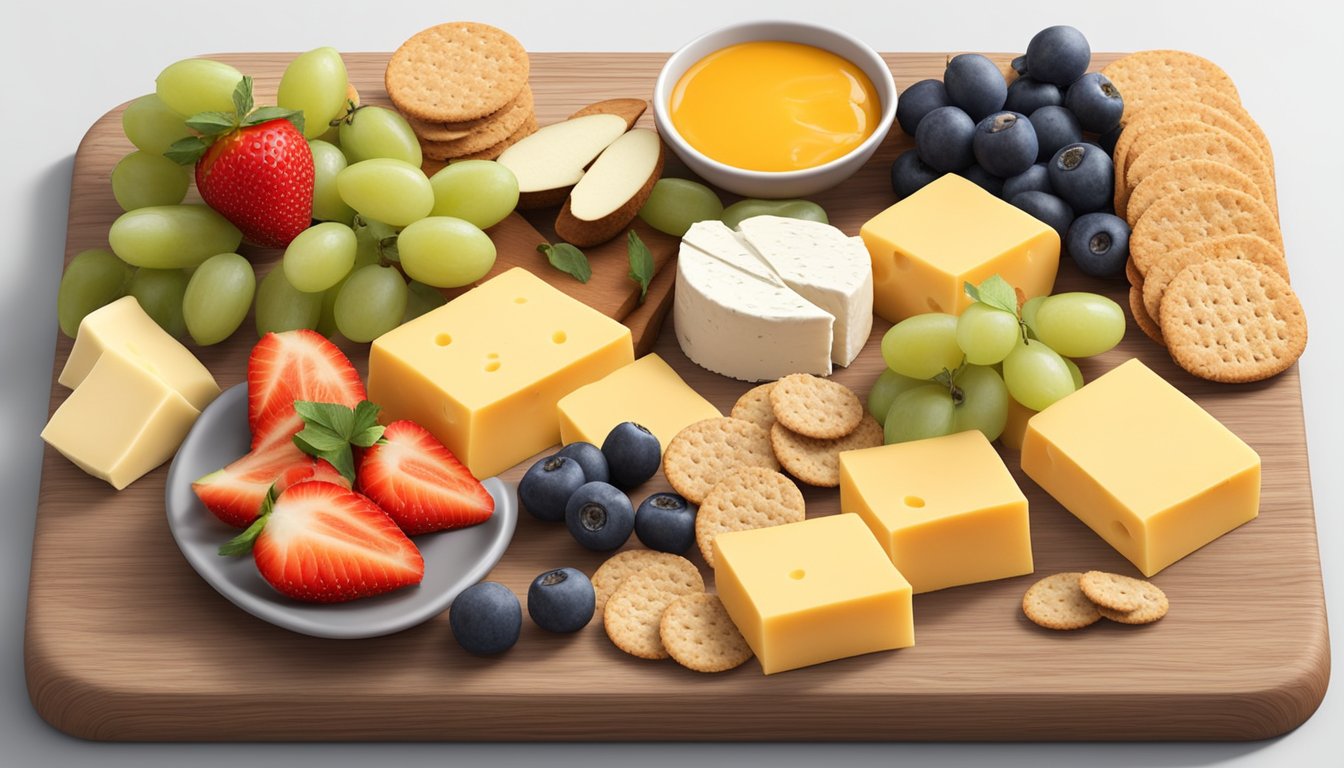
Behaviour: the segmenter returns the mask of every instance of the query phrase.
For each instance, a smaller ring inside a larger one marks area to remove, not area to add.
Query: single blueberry
[[[1037,191],[1053,194],[1046,166],[1042,163],[1035,163],[1024,171],[1014,176],[1004,179],[1001,194],[1002,199],[1009,200],[1021,192],[1030,191]]]
[[[695,522],[697,510],[678,494],[669,492],[660,492],[650,496],[641,503],[635,513],[634,530],[639,540],[650,549],[679,555],[685,553],[695,542]]]
[[[905,198],[937,179],[941,174],[930,167],[921,160],[917,149],[910,149],[902,153],[892,164],[890,173],[892,190],[898,198]]]
[[[1046,28],[1037,33],[1029,42],[1025,54],[1025,65],[1033,78],[1066,88],[1085,73],[1090,63],[1091,53],[1090,45],[1082,32],[1071,26],[1060,25]]]
[[[586,548],[597,551],[609,551],[618,548],[628,540],[634,526],[634,510],[626,494],[611,484],[600,482],[590,482],[583,485],[570,497],[564,515],[567,527],[573,537]]]
[[[577,631],[587,625],[593,617],[595,608],[595,590],[589,578],[580,571],[569,566],[543,572],[534,579],[528,590],[527,607],[529,615],[538,626],[547,631],[559,633],[569,633]]]
[[[607,461],[611,484],[623,489],[636,487],[651,478],[659,469],[661,461],[661,446],[657,437],[646,428],[633,422],[623,422],[612,429],[604,440],[601,450]]]
[[[1065,95],[1064,106],[1072,111],[1084,131],[1100,134],[1105,134],[1119,125],[1124,109],[1124,103],[1120,92],[1105,75],[1093,72],[1084,75],[1071,85]]]
[[[1052,186],[1056,194],[1069,204],[1078,215],[1099,211],[1113,201],[1114,185],[1114,171],[1112,161],[1102,148],[1096,144],[1079,142],[1065,146],[1054,155],[1047,166]]]
[[[926,79],[915,83],[902,92],[897,102],[896,118],[901,128],[907,135],[914,136],[919,123],[926,114],[934,109],[950,105],[944,84],[938,79]]]
[[[1113,129],[1103,134],[1098,137],[1098,143],[1108,155],[1113,157],[1116,145],[1123,130],[1123,124],[1117,124]]]
[[[1108,278],[1121,277],[1124,273],[1124,266],[1128,256],[1130,228],[1125,220],[1109,213],[1089,213],[1077,218],[1069,229],[1065,240],[1066,250],[1082,272],[1095,277]]]
[[[1016,207],[1035,217],[1055,230],[1063,240],[1074,218],[1074,212],[1067,203],[1056,195],[1038,191],[1026,191],[1015,195],[1009,202]]]
[[[936,172],[941,173],[953,172],[966,168],[974,162],[973,143],[975,132],[975,123],[966,112],[954,106],[935,108],[922,119],[916,132],[916,146],[921,160]]]
[[[973,152],[978,164],[987,171],[1000,179],[1021,173],[1037,161],[1038,142],[1033,125],[1024,114],[1002,111],[991,115],[978,122],[973,142]]]
[[[449,613],[449,621],[454,637],[463,648],[472,653],[482,655],[491,655],[501,653],[512,647],[518,640],[522,623],[520,602],[509,588],[499,582],[480,582],[461,592],[452,602]]]
[[[1058,150],[1066,145],[1076,143],[1082,140],[1082,129],[1072,112],[1061,106],[1046,106],[1035,111],[1029,116],[1038,139],[1038,151],[1037,162],[1044,163],[1051,159]]]
[[[1026,67],[1026,59],[1025,55],[1020,55],[1011,60],[1010,67],[1020,76],[1028,76],[1028,71]]]
[[[587,481],[582,467],[574,459],[556,454],[542,459],[533,464],[519,481],[518,490],[519,501],[531,514],[539,519],[552,522],[564,519],[566,505],[571,495]]]
[[[1007,96],[1007,83],[999,67],[983,55],[967,53],[953,57],[947,64],[944,75],[944,85],[950,103],[963,109],[975,121],[1002,109]]]
[[[1003,109],[1028,115],[1043,106],[1060,106],[1063,102],[1063,94],[1058,86],[1028,77],[1021,77],[1008,85],[1006,100]]]
[[[1002,179],[988,171],[980,165],[974,164],[956,173],[958,175],[974,183],[996,197],[1002,192]]]
[[[590,443],[579,441],[564,446],[556,455],[567,457],[578,463],[582,470],[586,481],[596,481],[609,482],[610,478],[608,464],[605,456],[598,447]]]

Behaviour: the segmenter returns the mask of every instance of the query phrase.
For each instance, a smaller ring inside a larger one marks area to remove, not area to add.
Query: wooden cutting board
[[[1261,516],[1155,576],[1172,601],[1170,616],[1148,627],[1103,623],[1072,634],[1041,630],[1021,616],[1020,596],[1040,574],[1096,568],[1134,574],[1132,567],[1016,469],[1017,454],[1003,453],[1030,502],[1037,575],[957,588],[915,597],[917,646],[765,677],[754,660],[727,674],[707,675],[627,656],[609,643],[598,622],[573,636],[548,635],[526,620],[519,645],[500,658],[475,658],[456,647],[445,615],[394,636],[360,641],[321,640],[287,632],[245,614],[215,593],[188,565],[169,536],[163,505],[165,467],[117,494],[46,449],[37,513],[25,647],[27,678],[35,708],[56,727],[83,738],[113,740],[1243,740],[1283,734],[1308,718],[1325,695],[1329,649],[1297,369],[1258,385],[1222,386],[1191,378],[1132,326],[1118,348],[1081,366],[1089,379],[1131,357],[1139,357],[1249,442],[1264,459]],[[536,54],[532,80],[540,120],[555,120],[600,97],[649,95],[664,54]],[[123,145],[115,111],[94,125],[75,159],[66,256],[101,244],[117,211],[106,178]],[[591,574],[604,557],[579,549],[564,529],[523,515],[508,553],[490,575],[522,596],[537,573],[566,563]],[[847,233],[892,202],[887,177],[890,161],[911,142],[895,129],[871,163],[849,182],[816,197]],[[694,386],[726,412],[748,385],[713,375],[688,362],[666,328],[655,348]],[[199,352],[224,387],[241,381],[251,336],[242,332],[226,343]],[[883,366],[877,346],[887,324],[879,322],[861,358],[834,377],[865,393]],[[899,87],[940,74],[946,55],[888,54]],[[353,79],[371,102],[379,98],[384,54],[347,54]],[[291,54],[234,54],[226,57],[270,88]],[[1090,280],[1065,264],[1056,290],[1100,290],[1125,304],[1122,284]],[[836,493],[806,490],[810,516],[836,513]],[[647,325],[660,308],[651,300],[626,319]],[[70,353],[69,339],[56,340],[56,371]],[[667,486],[658,477],[633,495],[636,499]],[[51,409],[67,394],[53,383]],[[504,474],[515,482],[527,464]],[[347,347],[362,368],[363,352]]]

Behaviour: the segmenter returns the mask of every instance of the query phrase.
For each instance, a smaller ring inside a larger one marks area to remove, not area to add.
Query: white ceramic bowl
[[[653,104],[656,125],[664,141],[691,170],[713,185],[744,196],[760,198],[785,198],[806,196],[839,184],[853,174],[870,158],[887,134],[895,118],[897,99],[897,90],[889,67],[875,50],[852,36],[826,27],[792,21],[759,21],[730,26],[702,35],[675,52],[664,65],[655,84]],[[876,130],[859,146],[844,156],[814,167],[792,171],[772,172],[741,169],[712,159],[692,147],[674,127],[669,112],[671,92],[686,70],[709,54],[734,44],[765,40],[802,43],[827,50],[853,63],[865,73],[877,91],[882,107]]]

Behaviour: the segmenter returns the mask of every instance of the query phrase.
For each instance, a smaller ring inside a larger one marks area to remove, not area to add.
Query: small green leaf
[[[357,446],[366,448],[374,445],[381,439],[385,428],[379,425],[367,429],[354,435],[350,442]]]
[[[232,130],[237,127],[238,123],[235,115],[225,112],[201,112],[192,116],[184,122],[187,127],[205,136],[217,136]]]
[[[359,403],[354,409],[339,404],[296,401],[294,405],[296,412],[304,421],[305,426],[292,440],[304,453],[326,460],[352,483],[356,480],[352,446],[369,447],[382,437],[383,427],[376,422],[380,407],[366,400]]]
[[[163,155],[181,165],[194,165],[204,153],[209,146],[201,137],[191,136],[175,141]]]
[[[982,282],[979,286],[973,286],[967,282],[965,286],[966,293],[974,300],[1016,315],[1018,310],[1016,293],[1012,286],[999,275],[995,274]]]
[[[252,550],[255,541],[265,526],[272,510],[277,496],[274,484],[271,485],[260,507],[259,515],[246,530],[223,545],[218,550],[218,555],[232,557],[244,555]]]
[[[275,106],[259,107],[246,118],[245,125],[257,125],[274,120],[281,119],[289,120],[302,133],[304,126],[304,116],[302,111],[288,109]]]
[[[241,120],[252,111],[254,103],[252,93],[253,79],[245,74],[233,90],[232,98],[237,118]]]
[[[550,264],[557,269],[572,276],[581,283],[585,283],[591,278],[592,270],[587,258],[579,248],[567,243],[561,243],[553,245],[542,243],[536,249],[545,256]]]
[[[318,425],[309,425],[295,435],[296,444],[307,453],[315,455],[322,455],[345,448],[349,442],[338,434]]]
[[[628,236],[628,255],[630,268],[628,275],[630,279],[638,283],[641,289],[639,302],[643,303],[646,297],[649,286],[654,276],[655,268],[652,254],[635,231],[631,229]]]
[[[338,404],[303,401],[294,401],[294,406],[296,413],[303,418],[306,424],[317,424],[334,431],[336,427],[336,411],[346,407]]]
[[[381,407],[365,399],[357,404],[352,413],[353,420],[351,428],[351,435],[362,432],[377,425],[377,418]]]

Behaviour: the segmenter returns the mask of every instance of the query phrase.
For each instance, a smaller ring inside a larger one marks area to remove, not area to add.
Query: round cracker
[[[1250,195],[1214,185],[1206,185],[1186,192],[1165,196],[1152,203],[1130,234],[1130,255],[1140,273],[1146,274],[1149,267],[1173,251],[1231,234],[1255,234],[1270,242],[1280,254],[1283,250],[1283,241],[1277,220],[1263,201]]]
[[[678,555],[647,549],[632,549],[621,551],[604,561],[594,573],[591,579],[595,593],[595,611],[601,613],[610,597],[627,577],[651,565],[658,563],[683,569],[689,578],[692,571],[699,573],[697,567],[689,560]]]
[[[857,428],[865,413],[863,404],[855,393],[843,384],[809,374],[798,373],[786,376],[778,380],[769,394],[771,405],[778,423],[798,434],[818,439],[835,439],[845,436]]]
[[[1089,626],[1100,620],[1101,615],[1096,605],[1085,596],[1079,584],[1081,572],[1064,572],[1045,577],[1028,589],[1022,600],[1022,609],[1027,618],[1038,625],[1051,630],[1073,630]]]
[[[718,596],[704,593],[692,593],[677,598],[665,610],[660,621],[659,634],[664,647],[675,661],[691,670],[708,673],[727,671],[741,665],[754,655],[730,617]]]
[[[521,126],[513,133],[498,142],[477,151],[459,153],[456,149],[443,149],[448,145],[421,142],[422,150],[426,158],[438,161],[457,161],[473,159],[485,159],[492,160],[498,157],[505,149],[529,135],[536,132],[538,124],[534,115],[529,114],[525,118]]]
[[[675,491],[694,504],[701,504],[712,488],[728,474],[741,467],[761,467],[775,472],[780,468],[771,448],[769,433],[749,421],[728,417],[718,417],[695,422],[682,430],[669,442],[663,456],[663,470],[666,478]]]
[[[715,563],[714,538],[722,533],[768,527],[805,520],[805,502],[800,490],[789,478],[779,472],[757,467],[743,467],[724,477],[709,493],[697,512],[695,524],[696,541],[706,563],[712,567]]]
[[[1127,55],[1105,66],[1101,71],[1120,91],[1124,100],[1126,114],[1140,109],[1147,103],[1158,99],[1175,98],[1198,101],[1210,93],[1240,101],[1238,92],[1230,76],[1211,61],[1187,52],[1172,50],[1146,50]]]
[[[517,131],[534,111],[534,99],[532,89],[526,84],[519,95],[505,107],[485,118],[456,124],[440,124],[408,119],[414,132],[424,141],[434,143],[446,150],[460,151],[460,155],[475,152],[495,144]]]
[[[1174,98],[1156,100],[1126,115],[1125,128],[1117,141],[1113,156],[1117,168],[1125,167],[1128,162],[1128,146],[1148,124],[1185,120],[1196,120],[1225,130],[1254,148],[1268,167],[1273,168],[1273,157],[1267,138],[1259,126],[1237,100],[1210,93],[1206,95],[1202,101]],[[1136,133],[1125,136],[1134,128]]]
[[[1276,191],[1273,176],[1264,164],[1248,146],[1230,134],[1214,129],[1208,129],[1199,133],[1170,136],[1144,149],[1143,153],[1135,156],[1125,172],[1125,194],[1121,203],[1127,211],[1129,197],[1140,183],[1166,166],[1190,159],[1203,159],[1217,161],[1241,171],[1251,177],[1260,193],[1258,197],[1267,204],[1277,221]]]
[[[391,56],[385,74],[385,84],[388,95],[400,112],[425,122],[456,123],[478,119],[496,112],[515,99],[526,84],[529,72],[529,57],[517,39],[497,27],[473,22],[451,22],[424,29],[405,41]]]
[[[1150,582],[1118,574],[1098,571],[1090,571],[1083,574],[1078,581],[1085,596],[1100,608],[1105,608],[1115,612],[1124,613],[1135,611],[1142,607],[1155,605],[1159,603],[1165,605],[1167,598],[1160,588]]]
[[[1123,215],[1132,228],[1155,200],[1170,194],[1187,191],[1202,184],[1212,184],[1236,190],[1263,200],[1263,194],[1260,188],[1249,175],[1223,162],[1203,159],[1188,159],[1158,168],[1141,181],[1130,193],[1124,207]]]
[[[821,487],[839,487],[840,481],[839,456],[841,452],[882,446],[884,442],[884,428],[869,414],[865,413],[858,427],[848,435],[832,440],[820,440],[800,435],[777,423],[771,429],[771,446],[785,471],[805,484]]]
[[[1165,347],[1166,343],[1159,325],[1148,313],[1143,303],[1143,281],[1136,285],[1132,285],[1129,292],[1129,305],[1132,317],[1137,327],[1154,342]]]
[[[1288,280],[1289,276],[1286,261],[1281,253],[1262,237],[1246,234],[1234,234],[1215,238],[1168,253],[1163,259],[1152,265],[1142,282],[1143,303],[1150,316],[1159,321],[1161,300],[1171,279],[1187,266],[1204,261],[1237,259],[1259,263],[1273,270]]]
[[[733,406],[730,416],[752,422],[768,432],[776,422],[774,411],[770,400],[770,392],[776,387],[776,382],[767,382],[749,390],[740,397]]]
[[[660,626],[663,613],[669,605],[682,595],[704,592],[704,582],[697,570],[692,575],[679,566],[662,563],[654,563],[626,578],[606,602],[603,614],[604,627],[608,636],[618,648],[637,657],[651,659],[669,658],[669,654],[660,637]]]

